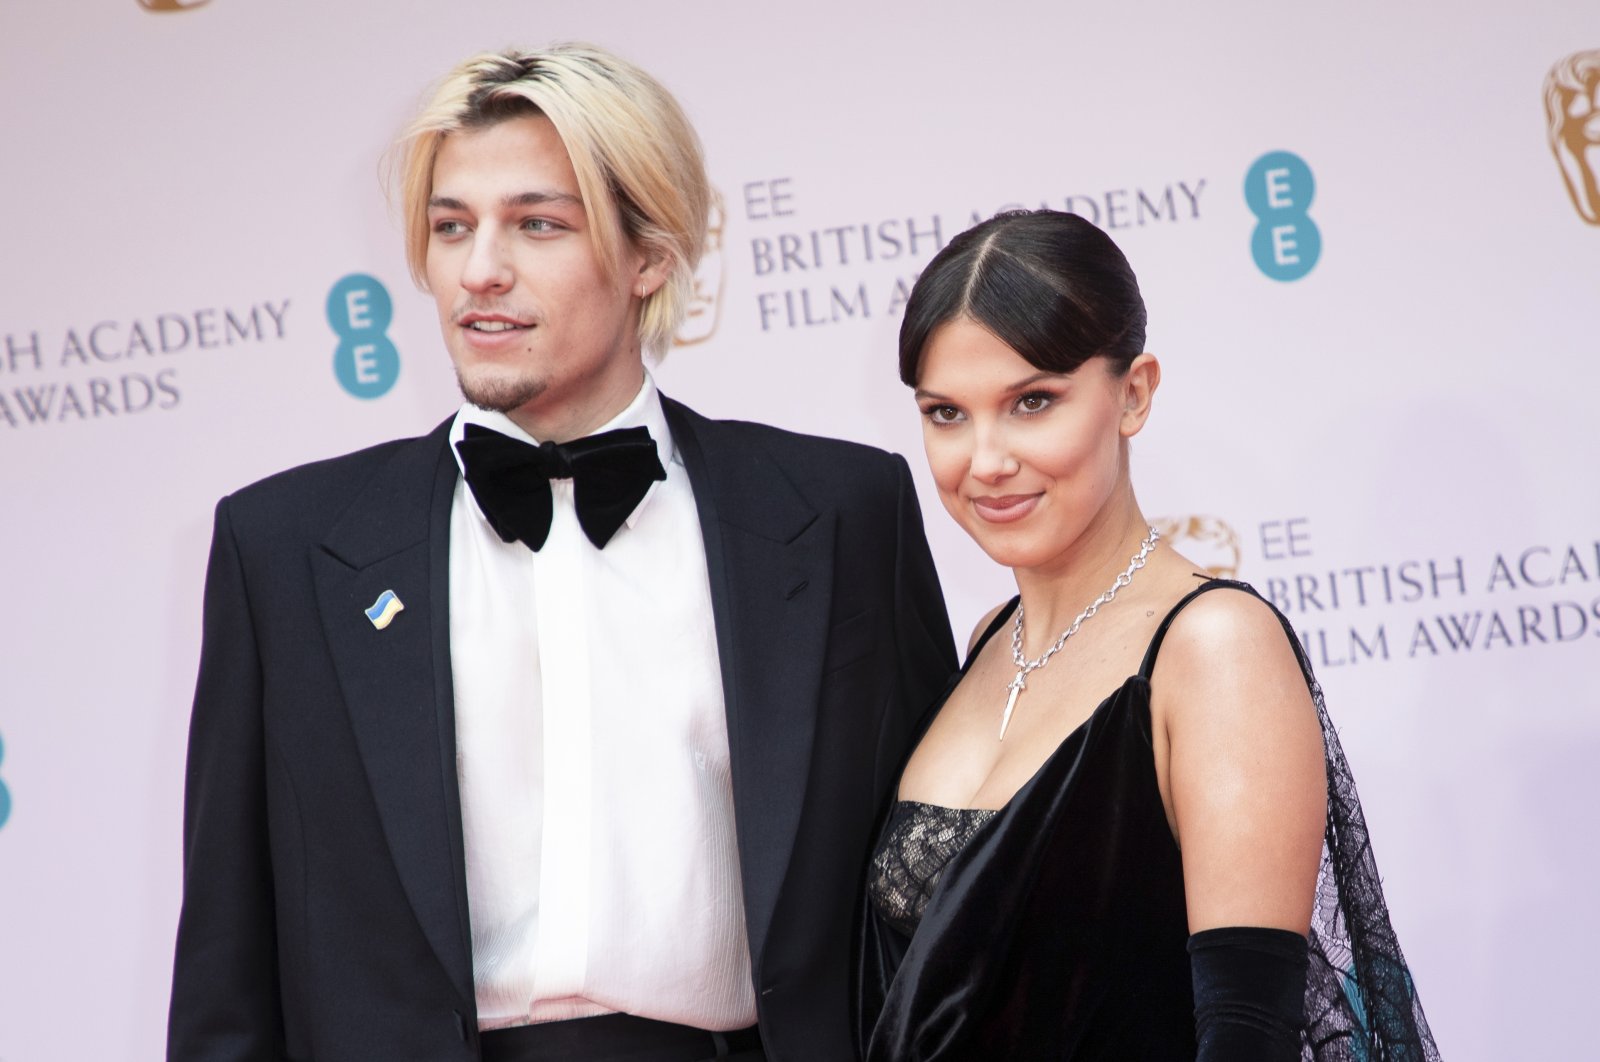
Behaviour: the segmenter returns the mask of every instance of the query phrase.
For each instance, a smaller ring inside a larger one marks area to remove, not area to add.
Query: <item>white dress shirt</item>
[[[655,484],[603,550],[593,547],[577,523],[570,480],[552,480],[554,515],[549,539],[539,552],[500,539],[480,512],[464,479],[458,481],[450,515],[450,625],[459,777],[479,1027],[486,1029],[620,1012],[720,1031],[754,1025],[756,1014],[736,849],[726,721],[702,535],[686,469],[672,440],[655,386],[648,375],[632,404],[599,431],[644,425],[655,441],[668,478]],[[469,422],[533,443],[508,417],[469,406],[460,409],[450,433],[452,450]]]

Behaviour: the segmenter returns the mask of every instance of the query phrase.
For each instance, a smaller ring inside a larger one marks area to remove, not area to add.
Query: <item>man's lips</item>
[[[462,315],[455,320],[469,348],[487,355],[495,355],[519,351],[522,347],[524,338],[536,325],[535,321],[522,319],[505,314],[473,312]]]
[[[534,327],[531,323],[511,316],[498,314],[469,313],[461,316],[457,321],[460,326],[474,332],[482,334],[492,334]]]
[[[1041,495],[1037,494],[1013,494],[1001,496],[975,496],[970,499],[972,507],[981,518],[990,523],[1007,523],[1022,519],[1035,509]]]

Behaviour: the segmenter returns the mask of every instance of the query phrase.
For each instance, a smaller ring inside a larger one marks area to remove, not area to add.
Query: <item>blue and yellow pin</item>
[[[384,630],[405,607],[393,590],[385,590],[377,599],[372,606],[365,610],[365,614],[377,630]]]

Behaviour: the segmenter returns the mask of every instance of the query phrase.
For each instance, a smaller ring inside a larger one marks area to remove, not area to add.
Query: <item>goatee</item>
[[[467,402],[482,409],[503,414],[509,414],[538,398],[547,389],[547,382],[540,379],[518,378],[482,378],[470,379],[458,369],[456,374],[459,389]]]

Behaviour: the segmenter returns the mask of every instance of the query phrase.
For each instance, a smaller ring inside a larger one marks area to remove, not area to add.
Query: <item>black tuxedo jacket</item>
[[[448,422],[429,434],[281,473],[219,502],[205,592],[202,656],[191,723],[184,828],[184,887],[169,1024],[169,1060],[470,1060],[479,1057],[455,754],[448,609],[449,514],[458,472],[447,443]],[[666,400],[667,416],[690,477],[703,531],[726,704],[741,873],[760,1022],[771,1059],[851,1059],[851,928],[874,820],[917,720],[955,667],[951,636],[905,461],[871,448],[743,423],[710,421]],[[380,632],[363,612],[391,588],[406,607]]]

